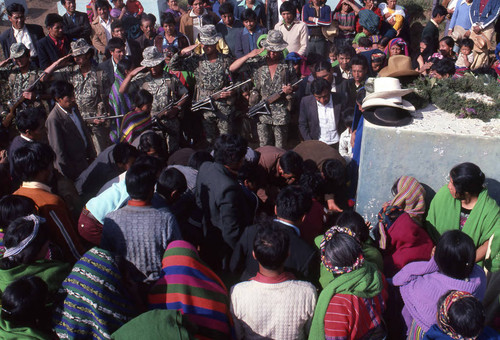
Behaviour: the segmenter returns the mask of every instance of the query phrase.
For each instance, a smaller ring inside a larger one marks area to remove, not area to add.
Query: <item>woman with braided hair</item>
[[[309,339],[383,339],[386,335],[382,314],[384,312],[387,295],[385,290],[383,277],[372,263],[365,261],[360,243],[356,240],[356,234],[349,229],[334,226],[325,233],[320,245],[320,249],[322,265],[331,273],[331,280],[319,296],[312,323]]]

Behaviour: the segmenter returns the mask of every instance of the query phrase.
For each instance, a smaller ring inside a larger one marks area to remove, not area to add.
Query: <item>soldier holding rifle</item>
[[[142,66],[135,69],[127,75],[120,87],[119,92],[122,93],[128,92],[132,97],[139,92],[140,89],[144,89],[153,95],[153,102],[151,112],[152,117],[158,116],[157,119],[162,119],[162,124],[166,129],[168,150],[171,154],[179,148],[180,138],[180,121],[178,116],[181,111],[183,104],[187,101],[187,97],[183,100],[172,106],[167,110],[163,110],[173,102],[177,102],[182,96],[188,92],[185,86],[181,83],[177,77],[164,70],[165,66],[164,55],[154,46],[144,48]],[[146,73],[140,72],[146,69]]]
[[[180,71],[180,70],[194,72],[196,83],[196,93],[194,102],[202,101],[211,96],[215,93],[219,92],[212,102],[213,107],[200,108],[204,119],[202,120],[207,140],[211,145],[220,134],[227,134],[231,133],[233,129],[232,108],[234,104],[234,91],[220,91],[231,84],[229,68],[232,62],[232,58],[219,52],[216,47],[218,42],[222,37],[216,30],[214,25],[206,25],[200,28],[199,40],[205,54],[199,55],[191,52],[199,45],[192,45],[183,49],[172,57],[169,65],[171,70]]]
[[[286,48],[287,44],[283,39],[282,33],[275,30],[270,30],[266,39],[262,43],[263,48],[251,51],[251,52],[235,61],[230,67],[230,71],[234,72],[238,70],[248,72],[252,77],[254,81],[256,90],[258,91],[261,98],[265,98],[281,91],[284,93],[273,102],[269,103],[270,115],[260,114],[257,130],[259,138],[260,146],[269,145],[274,145],[280,148],[285,148],[287,139],[288,125],[290,118],[290,114],[287,108],[287,100],[286,95],[292,94],[293,90],[292,84],[296,83],[298,79],[295,71],[284,60],[282,51]],[[258,55],[265,49],[268,55],[264,56]]]

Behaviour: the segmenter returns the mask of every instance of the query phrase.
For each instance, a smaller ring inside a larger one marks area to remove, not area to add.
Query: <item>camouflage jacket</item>
[[[129,94],[132,98],[140,89],[144,89],[151,93],[153,97],[153,103],[151,112],[153,116],[157,114],[165,108],[172,100],[175,101],[179,100],[184,94],[188,92],[186,88],[175,75],[170,74],[165,70],[162,77],[154,79],[150,72],[146,73],[140,73],[133,78],[129,90]]]
[[[296,82],[298,79],[296,72],[283,60],[279,61],[274,77],[272,79],[266,60],[266,56],[257,56],[248,60],[240,70],[240,72],[246,72],[251,75],[256,89],[259,93],[262,101],[269,96],[282,90],[282,86]],[[260,115],[259,119],[261,123],[276,125],[285,125],[289,123],[290,117],[287,107],[287,101],[285,95],[282,95],[282,97],[273,103],[269,105],[272,115]]]
[[[2,98],[13,101],[21,97],[22,93],[37,79],[42,75],[43,71],[38,69],[31,66],[28,72],[24,74],[22,74],[17,66],[8,66],[0,69],[0,78],[8,80],[8,87],[11,90],[3,88],[2,91]],[[36,94],[41,94],[44,92],[44,88],[43,83],[39,82],[35,87],[33,91]],[[28,107],[35,106],[35,101],[23,101]]]
[[[104,87],[108,82],[108,75],[93,65],[85,77],[82,73],[81,74],[79,65],[71,65],[56,71],[54,75],[55,80],[63,80],[72,84],[75,89],[75,97],[78,108],[81,114],[82,118],[86,118],[107,115],[107,107],[108,105]]]

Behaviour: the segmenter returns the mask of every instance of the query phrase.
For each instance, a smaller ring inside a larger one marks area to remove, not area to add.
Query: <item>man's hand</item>
[[[28,100],[32,100],[34,97],[35,96],[33,92],[23,92],[23,97]]]
[[[199,42],[198,44],[191,45],[182,49],[180,53],[180,56],[188,56],[194,50],[199,46],[200,46]]]
[[[180,111],[178,107],[174,106],[168,110],[163,114],[162,114],[160,118],[164,118],[169,119],[175,118],[179,113]]]
[[[0,63],[0,67],[3,67],[10,62],[14,61],[13,60],[13,58],[10,58],[6,59],[1,62]]]
[[[258,48],[260,49],[255,49],[248,53],[247,56],[250,58],[255,57],[261,53],[266,49],[264,48]]]
[[[98,125],[102,125],[105,121],[105,119],[93,119],[92,122],[93,124]]]
[[[469,30],[465,32],[464,37],[467,38],[470,36],[471,32],[470,30]]]
[[[291,94],[293,91],[293,87],[290,85],[283,85],[282,87],[282,91],[286,94]]]
[[[141,67],[138,67],[131,71],[129,74],[130,77],[134,77],[135,76],[147,67],[143,66],[139,66]]]
[[[222,99],[230,97],[234,95],[235,93],[235,91],[233,90],[229,91],[224,91],[219,94],[219,98]]]
[[[474,33],[479,34],[480,34],[482,30],[481,30],[480,26],[476,26],[478,25],[474,26],[473,25],[473,29]]]

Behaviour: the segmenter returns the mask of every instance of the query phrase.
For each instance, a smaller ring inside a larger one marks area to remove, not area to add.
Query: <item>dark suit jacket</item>
[[[75,11],[75,23],[71,18],[66,12],[63,16],[63,24],[64,22],[63,30],[64,34],[68,37],[70,41],[74,41],[80,38],[84,38],[91,45],[91,38],[90,40],[91,32],[91,28],[90,23],[86,14],[81,12]]]
[[[357,89],[355,84],[354,79],[344,79],[340,82],[341,83],[336,85],[336,92],[342,95],[344,98],[345,107],[348,108],[352,108],[356,105],[356,101]]]
[[[438,50],[439,46],[439,29],[433,22],[429,21],[422,32],[421,39],[422,41],[425,37],[428,41],[430,46],[428,46],[429,50],[433,51],[432,53],[436,52]]]
[[[56,104],[50,113],[46,121],[47,132],[49,143],[56,155],[55,166],[63,175],[74,181],[88,167],[90,163],[95,157],[95,150],[90,136],[86,126],[77,109],[76,113],[86,137],[87,147],[77,127],[68,115]]]
[[[6,59],[10,57],[10,46],[17,41],[15,40],[13,28],[11,27],[3,32],[0,36],[0,40],[4,56]],[[25,24],[31,39],[38,53],[37,44],[38,41],[45,37],[45,35],[42,27],[38,25],[30,24]]]
[[[54,62],[58,60],[58,59],[63,56],[59,56],[58,51],[52,39],[48,35],[42,39],[38,41],[38,52],[39,62],[40,68],[44,69],[51,65]],[[64,45],[65,55],[70,52],[70,42],[67,38]]]
[[[26,145],[30,142],[20,136],[16,136],[12,141],[9,147],[8,152],[9,163],[10,169],[10,173],[13,179],[17,181],[20,178],[14,173],[13,162],[13,158],[12,156],[15,151],[20,148]]]
[[[320,260],[319,253],[316,249],[309,245],[290,227],[274,220],[273,224],[280,227],[288,234],[290,241],[290,254],[285,263],[285,270],[294,274],[298,279],[307,280],[317,285],[319,277],[319,272]],[[253,243],[258,230],[259,225],[253,225],[246,228],[239,241],[236,245],[234,249],[230,264],[231,272],[241,274],[240,280],[244,281],[249,279],[257,274],[259,268],[258,263],[253,257],[252,253],[253,249]]]
[[[320,127],[317,106],[316,100],[312,94],[302,99],[300,105],[299,124],[299,128],[301,135],[304,140],[319,140],[320,136]],[[339,136],[345,129],[341,114],[344,107],[344,101],[343,96],[337,93],[332,93],[332,97],[335,120],[337,129]]]
[[[109,83],[107,84],[103,84],[104,88],[108,90],[108,95],[110,89],[114,82],[114,69],[113,64],[111,58],[110,58],[105,61],[101,62],[98,66],[98,70],[101,70],[106,73]]]

